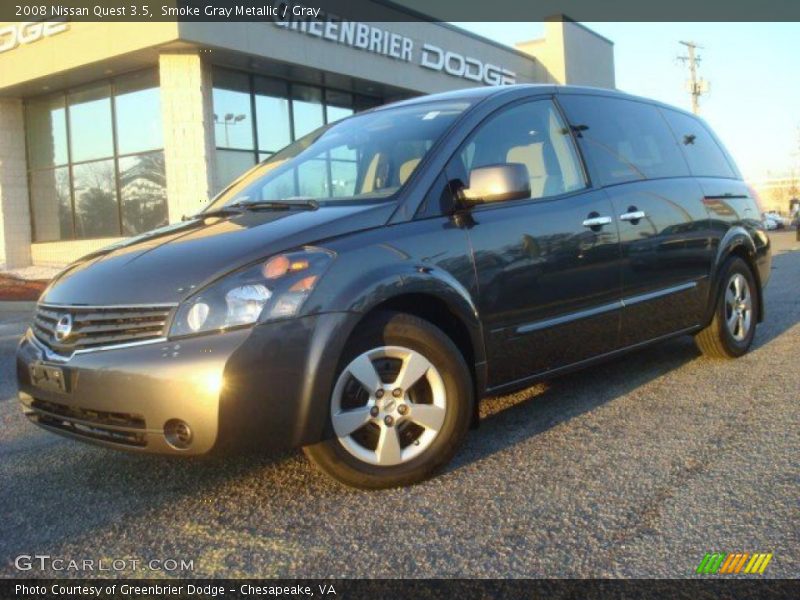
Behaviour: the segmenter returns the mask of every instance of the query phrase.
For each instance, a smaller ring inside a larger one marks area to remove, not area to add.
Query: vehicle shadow
[[[773,256],[771,278],[764,292],[765,298],[765,320],[759,324],[753,350],[764,346],[790,329],[800,321],[800,250],[790,249]],[[792,282],[788,285],[783,285],[779,287],[778,282]]]
[[[550,379],[510,395],[486,398],[482,402],[480,423],[475,435],[471,435],[465,450],[458,455],[451,465],[450,470],[456,470],[477,462],[593,410],[701,357],[692,339],[688,336],[679,338],[607,361],[579,371]]]

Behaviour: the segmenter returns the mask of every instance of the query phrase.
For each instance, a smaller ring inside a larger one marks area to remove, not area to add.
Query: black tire
[[[740,357],[748,351],[754,339],[759,311],[759,297],[756,281],[751,269],[745,261],[738,257],[731,257],[724,263],[720,273],[720,286],[718,290],[713,319],[709,325],[695,336],[696,344],[703,354],[710,357],[727,359]],[[726,293],[734,278],[738,275],[743,276],[749,287],[749,292],[752,299],[751,317],[749,329],[742,339],[737,340],[726,323],[729,310],[726,304]]]
[[[329,410],[328,427],[324,441],[302,448],[307,457],[324,472],[345,485],[365,489],[380,489],[415,484],[428,478],[450,461],[462,443],[470,426],[473,411],[474,395],[470,372],[461,353],[449,337],[429,322],[409,314],[386,311],[379,313],[361,325],[347,345],[339,365],[336,381],[350,362],[364,353],[380,347],[393,346],[405,347],[424,356],[437,370],[444,388],[446,400],[444,419],[435,437],[419,455],[399,464],[387,466],[362,461],[347,450],[334,431],[331,416],[331,401],[328,402]]]

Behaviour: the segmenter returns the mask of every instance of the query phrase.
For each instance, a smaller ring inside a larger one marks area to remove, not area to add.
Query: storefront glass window
[[[213,95],[215,119],[215,142],[217,149],[216,191],[220,190],[257,161],[261,162],[290,143],[326,123],[332,123],[358,111],[381,105],[381,99],[302,84],[296,84],[279,79],[215,68]],[[355,178],[353,163],[347,159],[331,160],[329,175],[327,170],[304,174],[308,181],[301,185],[313,187],[324,184],[332,195],[347,195],[343,191],[350,181],[351,190]],[[251,120],[252,106],[255,106],[255,128]]]
[[[123,235],[130,236],[162,226],[168,222],[164,156],[162,151],[119,158],[118,164],[122,225]]]
[[[36,240],[41,241],[66,240],[73,238],[72,213],[69,170],[66,166],[54,169],[45,169],[31,173],[30,182],[30,191],[31,197],[36,199],[32,206],[35,228],[34,235]]]
[[[228,71],[222,71],[220,75],[215,78],[213,93],[215,136],[218,145],[228,148],[246,149],[250,150],[254,147],[253,130],[253,123],[251,109],[249,75]]]
[[[30,193],[34,240],[39,242],[138,234],[167,223],[167,208],[160,97],[156,72],[148,70],[119,77],[105,82],[26,102],[26,134],[28,142]],[[53,170],[52,165],[67,165]]]
[[[295,139],[302,137],[324,124],[324,111],[322,101],[322,89],[295,85],[293,88],[293,98],[292,103],[293,111]]]
[[[120,235],[119,214],[116,194],[114,160],[104,160],[90,163],[82,163],[73,167],[73,186],[75,202],[75,220],[77,237],[85,238],[115,237]]]
[[[110,85],[105,83],[87,88],[68,94],[71,153],[71,162],[79,162],[114,155],[111,115],[111,100]]]
[[[217,188],[221,189],[245,171],[255,165],[255,159],[253,153],[238,151],[217,149],[216,154],[216,166]]]
[[[147,71],[122,78],[115,82],[115,111],[118,153],[122,155],[142,152],[163,148],[163,130],[161,116],[160,92],[156,72]]]
[[[353,96],[347,93],[331,90],[327,90],[325,95],[326,99],[326,104],[327,122],[332,123],[353,114]]]
[[[288,86],[285,82],[255,77],[254,83],[258,144],[258,149],[263,152],[275,152],[291,143],[291,121],[289,109]]]
[[[68,160],[66,125],[66,114],[63,96],[42,99],[28,104],[26,108],[26,119],[31,125],[27,130],[27,141],[30,167],[35,168],[66,164]]]

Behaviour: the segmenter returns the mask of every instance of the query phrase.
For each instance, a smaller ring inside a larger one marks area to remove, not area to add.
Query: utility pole
[[[690,78],[687,82],[687,87],[692,99],[692,111],[695,115],[699,113],[699,100],[700,96],[708,91],[709,87],[708,82],[702,79],[697,77],[697,70],[698,64],[702,58],[696,55],[696,50],[703,48],[694,42],[688,41],[680,41],[681,44],[687,47],[687,55],[678,57],[679,60],[689,65]]]

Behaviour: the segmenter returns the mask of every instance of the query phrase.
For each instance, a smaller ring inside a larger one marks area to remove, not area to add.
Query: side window
[[[721,148],[703,123],[692,116],[668,109],[660,109],[674,134],[690,168],[692,175],[701,176],[730,178],[736,175]]]
[[[565,95],[559,98],[586,154],[598,170],[601,185],[609,185],[651,178],[685,176],[690,174],[686,164],[667,124],[655,106],[640,102],[599,96]]]
[[[507,163],[519,163],[526,167],[531,184],[531,199],[553,196],[584,188],[586,184],[577,153],[568,130],[551,100],[539,100],[517,105],[500,111],[481,124],[454,158],[448,168],[450,178],[460,179],[466,185],[471,170],[479,167]]]

